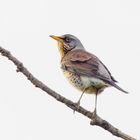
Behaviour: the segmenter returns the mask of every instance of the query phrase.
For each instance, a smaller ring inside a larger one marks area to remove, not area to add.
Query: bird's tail
[[[128,92],[124,90],[116,84],[113,82],[111,82],[110,85],[114,86],[114,87],[123,92],[127,94]]]

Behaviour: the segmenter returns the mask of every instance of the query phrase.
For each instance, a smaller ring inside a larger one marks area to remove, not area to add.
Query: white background
[[[98,98],[98,114],[105,119],[121,130],[140,140],[140,81],[139,83],[140,73],[140,4],[139,0],[74,0],[67,1],[65,0],[0,0],[0,45],[12,52],[35,76],[51,88],[66,97],[73,101],[77,101],[81,93],[71,86],[70,86],[64,77],[60,69],[60,57],[56,46],[56,42],[49,37],[50,34],[59,35],[69,33],[78,37],[83,43],[87,50],[97,55],[109,69],[114,77],[119,81],[119,85],[130,93],[127,95],[114,88],[108,88]],[[51,97],[35,87],[20,73],[16,73],[16,67],[9,61],[0,55],[0,140],[44,140],[51,139],[55,140],[59,139],[64,140],[78,139],[83,140],[87,139],[108,140],[119,140],[119,138],[113,136],[108,132],[97,126],[94,127],[89,124],[90,120],[78,113],[73,114],[72,110],[71,110],[64,105],[56,101]],[[94,106],[94,95],[85,95],[82,100],[81,105],[86,108],[92,111]]]

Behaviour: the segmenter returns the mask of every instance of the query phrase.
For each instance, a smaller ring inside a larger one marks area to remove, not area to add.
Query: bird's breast
[[[82,81],[81,80],[80,76],[77,75],[67,71],[63,71],[63,72],[65,76],[72,85],[81,90],[84,90],[84,85]]]
[[[72,73],[68,71],[63,71],[63,72],[65,76],[72,85],[78,89],[82,91],[85,89],[87,89],[86,92],[92,94],[98,91],[96,90],[102,88],[104,89],[106,86],[107,88],[107,84],[102,81],[102,80],[94,78],[95,77],[80,76],[76,74]]]

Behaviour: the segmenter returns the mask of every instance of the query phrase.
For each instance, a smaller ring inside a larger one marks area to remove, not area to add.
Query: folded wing
[[[119,87],[119,86],[114,83],[117,82],[112,76],[111,74],[105,65],[94,55],[86,51],[81,49],[77,50],[79,49],[71,51],[70,52],[66,54],[64,58],[62,60],[62,69],[69,71],[73,73],[75,73],[79,75],[89,76],[90,77],[94,77],[100,79],[109,84],[126,93],[126,91],[125,91]]]

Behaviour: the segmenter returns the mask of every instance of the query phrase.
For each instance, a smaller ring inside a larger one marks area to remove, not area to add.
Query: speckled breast
[[[65,76],[72,85],[78,89],[82,91],[84,91],[84,89],[88,87],[88,90],[87,88],[86,93],[88,93],[92,94],[96,92],[97,91],[97,87],[96,89],[93,85],[88,84],[90,85],[86,85],[82,80],[80,76],[73,73],[67,71],[63,71],[63,72]]]

